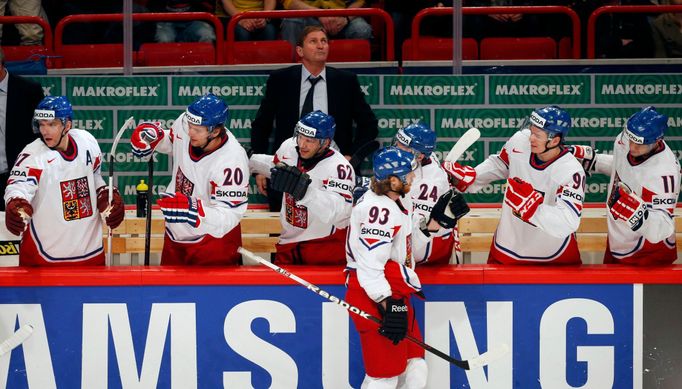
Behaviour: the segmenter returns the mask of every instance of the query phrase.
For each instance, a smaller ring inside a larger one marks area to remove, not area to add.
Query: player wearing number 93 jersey
[[[242,260],[236,249],[241,246],[241,235],[240,222],[247,208],[249,172],[246,152],[234,136],[225,126],[228,116],[228,105],[215,95],[207,94],[195,100],[174,122],[170,130],[162,129],[158,123],[142,123],[136,128],[131,137],[132,150],[137,157],[149,158],[154,150],[173,156],[172,178],[166,193],[161,193],[161,198],[158,202],[165,218],[166,233],[161,261],[161,265],[236,265]]]

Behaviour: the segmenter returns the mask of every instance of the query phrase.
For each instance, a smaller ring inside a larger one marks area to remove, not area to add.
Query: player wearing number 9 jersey
[[[673,215],[680,189],[680,165],[674,154],[663,139],[664,133],[668,127],[668,117],[657,112],[654,107],[645,107],[628,119],[622,133],[618,135],[614,143],[613,155],[597,154],[588,146],[574,146],[574,152],[583,162],[583,166],[589,171],[610,175],[610,182],[607,202],[608,244],[604,259],[604,263],[619,263],[637,265],[665,265],[673,263],[677,258],[677,253]]]
[[[465,170],[458,166],[443,165],[453,177],[459,180],[454,185],[469,192],[476,192],[491,182],[502,179],[508,180],[499,223],[491,247],[488,263],[497,264],[581,264],[575,233],[578,228],[584,200],[585,174],[579,162],[564,146],[563,142],[570,129],[571,119],[567,111],[555,106],[549,106],[533,111],[521,129],[506,142],[499,154],[492,155],[474,169]],[[462,176],[474,175],[464,187]]]
[[[246,152],[231,132],[224,127],[228,117],[228,105],[210,93],[197,99],[174,122],[170,130],[161,129],[157,123],[142,123],[135,130],[131,138],[133,152],[140,157],[150,156],[154,150],[173,156],[172,178],[166,192],[158,202],[164,215],[166,231],[161,261],[161,265],[235,265],[240,263],[241,258],[236,249],[241,246],[241,235],[240,222],[247,208],[249,172]]]

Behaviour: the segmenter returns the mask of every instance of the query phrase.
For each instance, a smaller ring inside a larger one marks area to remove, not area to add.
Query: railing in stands
[[[462,15],[514,14],[518,13],[527,14],[564,14],[570,17],[572,26],[572,53],[573,59],[580,59],[580,21],[579,17],[575,11],[568,7],[560,6],[510,6],[508,7],[462,7]],[[413,40],[412,50],[413,58],[416,56],[419,45],[420,31],[420,26],[423,18],[429,16],[441,16],[452,15],[453,11],[453,7],[435,7],[424,9],[417,13],[414,18],[411,27],[412,31],[411,36]]]
[[[313,10],[288,10],[266,11],[250,11],[238,14],[231,18],[227,26],[227,33],[226,44],[228,48],[226,62],[228,64],[233,64],[235,60],[233,48],[235,40],[235,27],[238,22],[243,19],[254,18],[276,18],[280,19],[297,17],[344,16],[375,16],[381,18],[385,24],[386,34],[385,61],[394,61],[394,25],[390,15],[381,9],[375,8],[354,8],[352,9],[335,9]]]
[[[596,21],[599,16],[610,13],[656,13],[677,12],[682,13],[682,5],[635,5],[631,6],[602,6],[593,11],[590,15],[587,26],[587,59],[595,59],[595,45]]]
[[[223,63],[224,40],[222,32],[222,24],[218,18],[214,15],[206,12],[179,12],[177,13],[135,13],[132,15],[133,21],[140,22],[153,22],[164,21],[171,22],[197,20],[204,20],[212,24],[216,33],[215,49],[216,47],[215,60],[218,65]],[[82,14],[70,15],[65,17],[59,21],[55,29],[54,42],[54,50],[57,55],[63,46],[62,40],[64,28],[69,24],[80,23],[123,22],[123,14],[119,13],[117,14]]]
[[[52,50],[53,44],[53,35],[52,30],[48,22],[40,17],[36,16],[0,16],[0,25],[9,24],[38,24],[42,28],[44,33],[43,38],[43,46],[47,47],[50,50]]]

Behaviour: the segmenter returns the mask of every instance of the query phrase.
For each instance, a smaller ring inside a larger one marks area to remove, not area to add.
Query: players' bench
[[[462,251],[466,253],[488,252],[499,219],[500,209],[473,209],[470,213],[459,221],[459,228]],[[241,223],[243,246],[250,251],[261,253],[271,253],[275,251],[275,244],[281,231],[281,227],[278,214],[274,213],[258,211],[248,211]],[[606,219],[606,209],[585,209],[578,232],[578,243],[581,252],[601,253],[605,251],[607,226]],[[112,250],[114,254],[143,253],[145,246],[145,218],[128,217],[114,232],[112,243]],[[155,253],[161,252],[163,245],[164,223],[160,215],[155,215],[152,221],[150,244],[150,252]],[[682,212],[676,210],[676,238],[678,247],[682,247]]]

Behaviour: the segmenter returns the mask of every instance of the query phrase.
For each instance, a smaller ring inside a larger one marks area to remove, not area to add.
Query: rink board
[[[117,269],[97,271],[83,270],[76,271],[8,269],[0,271],[0,338],[5,339],[13,328],[28,323],[36,327],[32,336],[20,347],[0,358],[0,387],[116,388],[129,387],[152,388],[241,388],[245,387],[358,388],[364,376],[357,334],[345,310],[266,269]],[[682,343],[676,333],[682,326],[678,305],[682,298],[682,267],[641,271],[626,268],[594,266],[581,269],[503,269],[475,265],[422,273],[427,301],[414,299],[418,320],[428,343],[458,358],[468,358],[504,342],[512,352],[486,368],[465,372],[429,355],[429,388],[541,388],[596,387],[635,388],[648,387],[647,380],[679,384]],[[341,298],[345,292],[341,271],[302,268],[296,272]]]

